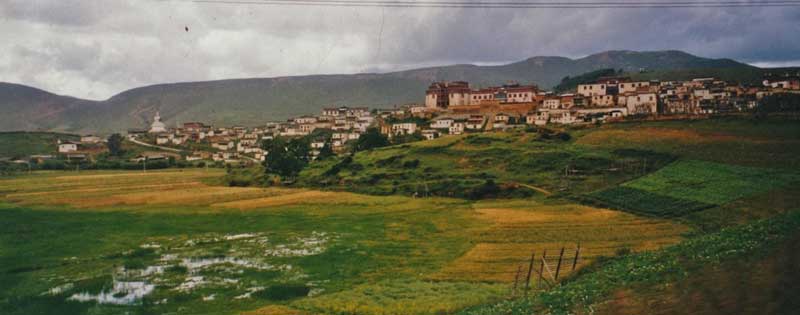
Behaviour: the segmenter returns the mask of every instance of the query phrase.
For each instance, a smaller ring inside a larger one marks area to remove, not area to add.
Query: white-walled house
[[[636,114],[655,114],[657,111],[657,102],[658,98],[656,93],[651,93],[630,93],[619,97],[620,103],[619,105],[627,108],[629,114],[635,115]]]
[[[440,136],[440,132],[438,130],[432,129],[425,129],[427,130],[422,130],[422,136],[427,140],[432,140],[439,137]]]
[[[598,83],[594,84],[579,84],[577,87],[577,92],[585,97],[589,97],[597,95],[606,95],[607,93],[606,91],[608,84],[604,83]]]
[[[465,126],[465,128],[469,130],[479,130],[483,129],[485,122],[485,117],[482,115],[473,115],[466,121]]]
[[[417,125],[416,123],[397,123],[392,125],[392,133],[395,135],[404,135],[416,133]]]
[[[64,142],[59,142],[58,147],[58,152],[61,153],[65,153],[74,152],[78,150],[78,145],[79,143],[71,141],[62,141]]]
[[[554,97],[549,97],[545,98],[542,104],[542,107],[546,109],[559,109],[561,106],[561,98],[556,96]]]
[[[455,119],[448,117],[440,117],[442,118],[437,118],[432,121],[430,125],[431,128],[436,129],[449,129],[455,121]]]
[[[561,124],[572,124],[577,122],[577,117],[573,113],[568,110],[549,112],[550,119],[549,121],[554,123]]]
[[[102,142],[102,140],[99,136],[91,135],[83,135],[85,136],[81,136],[80,141],[82,143],[97,143]]]
[[[448,133],[451,135],[459,135],[464,133],[465,129],[465,123],[461,122],[454,122],[448,129]]]

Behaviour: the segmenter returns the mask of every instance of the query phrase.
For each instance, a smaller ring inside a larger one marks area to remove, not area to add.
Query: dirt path
[[[147,147],[154,148],[167,151],[178,152],[182,152],[182,150],[166,147],[145,143],[135,139],[136,138],[128,138],[131,142],[135,143],[135,144]]]
[[[519,185],[541,193],[547,196],[553,195],[551,194],[553,193],[543,188],[530,185],[522,183],[514,183]]]

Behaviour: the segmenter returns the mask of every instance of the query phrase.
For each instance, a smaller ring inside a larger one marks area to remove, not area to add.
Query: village
[[[573,125],[607,123],[627,120],[692,119],[752,111],[765,96],[777,93],[800,93],[800,77],[785,75],[764,78],[763,86],[743,86],[712,78],[699,78],[687,81],[634,81],[627,77],[602,77],[591,83],[579,84],[572,92],[560,94],[543,90],[535,85],[506,84],[501,86],[474,88],[467,82],[434,82],[425,90],[425,103],[399,106],[389,109],[375,109],[345,106],[324,108],[318,115],[304,115],[281,122],[270,122],[258,127],[233,126],[217,127],[200,122],[187,122],[175,127],[168,127],[157,112],[149,129],[127,131],[127,140],[139,145],[158,150],[132,158],[131,162],[179,159],[189,162],[207,161],[219,164],[263,162],[268,153],[262,147],[262,141],[278,138],[310,137],[308,144],[312,159],[326,148],[337,153],[348,151],[348,147],[370,128],[375,128],[389,139],[431,140],[444,135],[458,135],[466,133],[532,128],[550,125]],[[58,153],[69,159],[86,159],[91,157],[86,151],[105,140],[95,135],[84,135],[77,141],[58,141]]]

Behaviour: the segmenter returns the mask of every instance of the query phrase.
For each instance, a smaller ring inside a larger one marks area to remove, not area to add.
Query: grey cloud
[[[98,99],[106,98],[125,89],[155,83],[249,77],[401,70],[414,67],[458,63],[497,63],[515,61],[538,55],[578,57],[609,49],[651,50],[676,49],[707,57],[729,57],[753,63],[786,65],[800,59],[800,26],[800,10],[773,8],[732,9],[542,10],[515,10],[335,8],[217,4],[202,4],[178,1],[114,1],[12,0],[0,3],[0,51],[7,52],[0,57],[0,81],[10,81],[37,86],[54,92]]]

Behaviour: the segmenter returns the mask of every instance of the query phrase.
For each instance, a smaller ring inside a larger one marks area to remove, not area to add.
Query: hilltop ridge
[[[223,80],[157,84],[129,89],[102,101],[94,101],[65,96],[18,84],[0,82],[0,111],[7,114],[0,116],[0,131],[21,130],[42,130],[87,133],[106,133],[133,128],[143,128],[156,111],[160,111],[167,124],[198,120],[215,124],[238,125],[257,125],[298,115],[316,112],[322,107],[334,105],[364,105],[375,107],[422,102],[425,87],[435,80],[466,80],[478,87],[509,82],[532,83],[548,88],[555,86],[566,76],[573,76],[603,68],[621,69],[627,72],[637,72],[641,69],[676,76],[700,72],[720,76],[725,79],[756,83],[761,79],[762,69],[728,59],[715,59],[703,58],[679,51],[655,51],[641,52],[620,50],[603,52],[576,59],[554,56],[531,57],[522,61],[501,65],[482,66],[465,64],[414,69],[385,73],[292,76],[286,77],[229,79]]]

